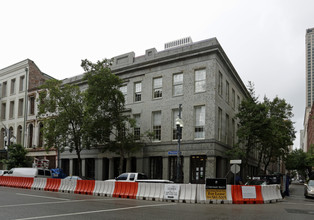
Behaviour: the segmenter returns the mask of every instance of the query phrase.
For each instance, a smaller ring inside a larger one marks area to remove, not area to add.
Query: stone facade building
[[[7,154],[7,147],[8,143],[16,143],[26,147],[30,151],[29,156],[39,157],[49,159],[51,162],[51,166],[54,167],[55,161],[55,151],[46,152],[46,151],[39,148],[43,145],[43,140],[40,134],[40,128],[41,124],[37,120],[37,107],[36,103],[37,91],[38,86],[42,85],[46,80],[51,78],[51,77],[43,73],[32,60],[27,59],[7,67],[0,70],[0,110],[1,114],[0,135],[0,150],[1,158],[6,158]]]
[[[174,180],[176,176],[177,148],[177,136],[175,123],[178,113],[179,105],[182,104],[182,120],[184,124],[181,143],[183,178],[183,183],[204,183],[206,178],[211,177],[224,178],[229,170],[229,161],[224,153],[236,144],[236,132],[238,124],[234,117],[238,110],[238,106],[242,100],[249,97],[247,89],[216,38],[209,39],[193,43],[190,38],[187,38],[168,43],[165,50],[159,52],[154,48],[145,51],[145,55],[136,57],[134,52],[127,53],[113,58],[112,72],[124,80],[124,85],[120,88],[126,99],[126,107],[131,115],[136,119],[137,125],[134,132],[141,134],[147,131],[154,131],[155,135],[152,142],[147,143],[142,150],[126,157],[124,167],[125,171],[145,172],[150,178],[160,178]],[[109,152],[102,153],[95,149],[82,151],[82,159],[83,175],[100,180],[113,178],[118,175],[119,156]],[[61,165],[70,176],[78,173],[76,154],[65,151],[61,155]],[[76,83],[83,87],[87,87],[82,80],[82,75],[63,80],[64,83]],[[250,172],[254,172],[257,166],[252,159]]]

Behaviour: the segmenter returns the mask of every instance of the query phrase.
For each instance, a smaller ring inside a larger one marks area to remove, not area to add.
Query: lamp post
[[[182,104],[179,104],[179,112],[177,120],[176,118],[177,135],[178,140],[177,151],[177,173],[176,182],[181,182],[181,153],[180,149],[181,141],[182,134],[183,122],[181,118]]]

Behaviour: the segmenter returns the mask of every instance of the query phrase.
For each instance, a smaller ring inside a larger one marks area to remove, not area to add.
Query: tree
[[[277,97],[271,101],[265,97],[263,102],[259,102],[257,97],[255,95],[254,86],[250,81],[248,88],[251,97],[243,100],[239,107],[239,111],[236,115],[236,117],[239,121],[239,128],[237,132],[238,142],[236,146],[227,153],[234,159],[239,158],[243,161],[242,166],[245,172],[247,171],[252,152],[258,152],[258,166],[259,168],[263,166],[264,173],[266,173],[268,167],[271,161],[277,161],[278,158],[283,158],[288,152],[288,147],[293,144],[293,141],[295,137],[295,132],[291,118],[293,117],[292,110],[292,106],[288,104],[285,100]],[[245,177],[248,176],[244,174]]]
[[[45,84],[41,86],[41,90],[39,97],[39,104],[38,106],[39,110],[38,115],[43,122],[43,133],[46,143],[45,147],[48,149],[52,147],[57,148],[61,153],[65,147],[69,147],[70,152],[75,151],[77,155],[78,159],[79,175],[82,176],[82,166],[80,154],[83,149],[88,148],[88,146],[84,144],[83,137],[86,137],[85,132],[85,125],[88,118],[86,114],[83,97],[83,94],[78,86],[67,84],[62,84],[62,81],[53,79],[45,82]]]
[[[30,157],[26,157],[27,151],[22,145],[18,144],[13,144],[8,147],[8,159],[6,159],[2,160],[2,163],[6,164],[8,169],[11,169],[17,167],[31,167],[32,163],[32,159]]]
[[[292,110],[292,106],[283,99],[276,97],[271,101],[265,97],[264,102],[267,112],[267,127],[264,128],[265,132],[261,139],[261,145],[259,153],[263,164],[265,173],[271,161],[277,162],[278,158],[285,158],[289,151],[288,147],[292,145],[295,138],[295,131],[291,119],[293,116]]]
[[[267,115],[266,106],[258,101],[258,97],[255,96],[254,85],[253,83],[249,82],[248,89],[250,94],[249,98],[242,100],[242,101],[239,107],[239,111],[236,115],[235,118],[239,120],[239,127],[237,131],[238,141],[237,145],[232,148],[228,153],[232,159],[242,159],[242,168],[243,172],[242,175],[246,178],[248,169],[249,161],[252,152],[257,149],[261,142],[260,138],[264,135],[264,131],[267,123]]]
[[[87,60],[83,60],[81,65],[86,72],[84,78],[87,82],[88,88],[85,95],[88,115],[90,116],[88,123],[88,138],[83,139],[91,146],[100,146],[104,152],[108,150],[119,155],[120,157],[119,173],[122,172],[124,158],[128,154],[137,151],[143,146],[144,143],[134,137],[133,129],[135,124],[134,120],[132,119],[125,108],[125,103],[124,96],[120,90],[123,82],[119,77],[112,73],[110,67],[111,61],[107,60],[99,61],[97,63],[93,63]]]
[[[291,170],[297,170],[299,174],[300,174],[304,177],[312,173],[312,167],[314,167],[314,160],[313,147],[312,145],[309,152],[305,152],[301,149],[297,149],[288,154],[285,161],[286,169]]]

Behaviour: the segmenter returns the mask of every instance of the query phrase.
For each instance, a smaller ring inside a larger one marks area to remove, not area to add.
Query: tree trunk
[[[80,152],[77,147],[76,152],[78,160],[78,164],[79,176],[82,176],[82,162],[80,154]]]

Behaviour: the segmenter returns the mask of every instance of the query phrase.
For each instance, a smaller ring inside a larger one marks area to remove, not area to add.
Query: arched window
[[[30,124],[29,126],[28,141],[28,147],[31,148],[33,147],[33,124]]]
[[[22,127],[20,124],[17,129],[17,141],[16,139],[17,143],[18,144],[22,144]]]
[[[4,145],[5,145],[4,141],[5,133],[5,129],[3,128],[1,129],[0,138],[0,149],[4,149]]]
[[[43,130],[43,125],[41,122],[39,125],[39,130],[38,134],[39,132],[38,146],[39,147],[43,147],[43,133],[42,128]]]
[[[13,140],[14,137],[15,139],[14,133],[13,135],[14,131],[13,133],[13,127],[11,127],[9,128],[9,132],[10,136],[9,134],[10,140],[8,140],[10,144],[11,145],[15,144]]]

